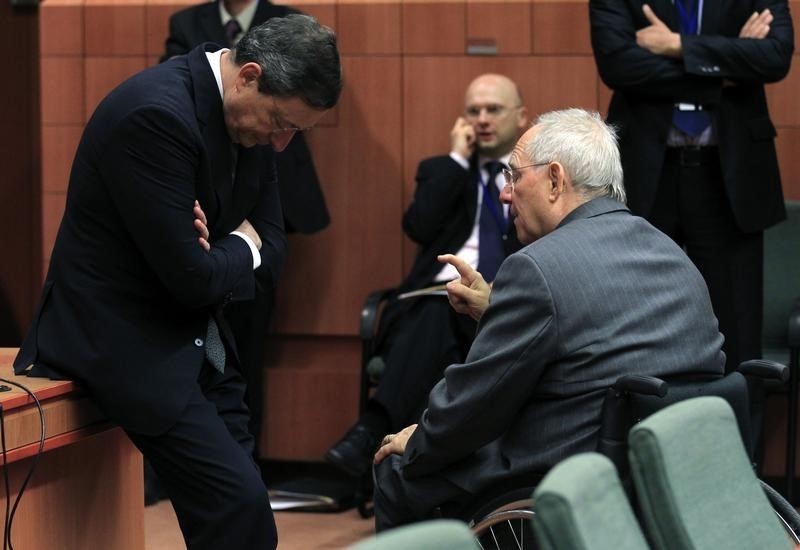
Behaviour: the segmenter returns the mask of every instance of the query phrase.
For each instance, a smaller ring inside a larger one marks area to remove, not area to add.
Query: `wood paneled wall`
[[[488,71],[505,73],[519,83],[531,114],[574,105],[604,111],[611,93],[598,79],[589,44],[588,0],[504,0],[485,2],[468,0],[377,2],[358,0],[302,1],[292,4],[337,30],[347,83],[340,104],[308,135],[331,213],[332,225],[317,236],[290,236],[290,256],[280,288],[273,336],[268,340],[267,399],[262,447],[268,458],[316,460],[356,417],[360,344],[356,336],[362,299],[372,289],[397,284],[410,266],[415,249],[402,235],[401,216],[413,193],[416,164],[424,157],[448,152],[450,126],[462,110],[464,88],[475,75]],[[48,0],[41,6],[42,154],[42,243],[45,267],[63,209],[68,170],[84,123],[101,97],[123,78],[153,63],[162,52],[169,14],[194,0]],[[796,99],[800,90],[800,64],[796,63],[785,81],[768,87],[771,112],[779,131],[778,146],[787,197],[800,199],[800,112]],[[466,54],[469,45],[496,48],[496,56],[475,56]],[[798,12],[800,1],[791,0],[792,11]]]

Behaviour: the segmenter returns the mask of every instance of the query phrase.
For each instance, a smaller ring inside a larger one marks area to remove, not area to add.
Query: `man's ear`
[[[564,167],[558,162],[552,162],[549,167],[548,174],[548,180],[547,185],[549,185],[548,194],[552,201],[556,199],[564,192],[565,178]]]
[[[258,80],[262,73],[261,68],[256,62],[249,62],[241,66],[238,73],[238,77],[242,80],[243,84],[247,85],[253,83],[257,84]]]

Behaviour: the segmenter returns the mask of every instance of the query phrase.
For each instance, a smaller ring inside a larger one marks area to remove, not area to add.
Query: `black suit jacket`
[[[275,177],[261,178],[259,167],[273,155],[271,148],[240,149],[233,175],[233,148],[224,123],[221,97],[202,45],[183,56],[139,73],[113,90],[99,105],[85,129],[72,167],[64,216],[55,243],[41,301],[14,365],[17,374],[32,365],[83,381],[102,410],[126,429],[150,435],[167,429],[185,406],[204,360],[204,343],[209,315],[227,301],[252,298],[255,284],[251,251],[243,239],[230,233],[247,217],[262,239],[261,255],[267,279],[277,279],[286,249]],[[192,210],[195,199],[201,201],[208,218],[212,247],[207,253],[198,245]]]
[[[678,102],[692,102],[710,107],[713,123],[717,133],[720,158],[726,190],[739,228],[747,232],[759,231],[785,218],[784,206],[774,142],[776,131],[768,113],[763,84],[781,80],[788,73],[793,51],[793,30],[786,0],[705,0],[702,19],[701,35],[682,37],[683,58],[675,59],[653,54],[636,44],[635,32],[649,24],[642,12],[642,4],[648,3],[659,18],[673,30],[679,29],[676,12],[671,0],[590,0],[592,46],[600,76],[614,92],[608,111],[608,121],[619,127],[621,152],[629,207],[635,214],[648,216],[654,202],[671,122],[673,105]],[[774,17],[769,35],[763,40],[738,38],[741,27],[752,13],[769,7]]]
[[[331,222],[310,151],[302,133],[297,133],[283,152],[276,155],[278,182],[284,217],[287,232],[314,233],[326,227]],[[220,18],[218,2],[206,2],[179,11],[172,15],[169,22],[169,35],[165,44],[166,51],[161,58],[162,62],[174,56],[185,54],[194,47],[205,42],[228,43]],[[257,0],[258,4],[251,26],[258,25],[273,17],[282,17],[298,11],[286,6],[273,4],[266,0]],[[263,170],[269,170],[270,166],[265,166]]]
[[[470,169],[466,170],[449,155],[428,158],[419,164],[416,177],[417,185],[413,201],[405,213],[403,219],[403,228],[407,236],[419,245],[419,251],[409,274],[400,287],[404,290],[418,288],[428,285],[443,267],[436,259],[438,255],[458,252],[468,239],[473,229],[477,213],[478,175],[477,156],[473,155],[470,160]],[[513,223],[509,223],[505,241],[505,256],[509,255],[520,248]]]

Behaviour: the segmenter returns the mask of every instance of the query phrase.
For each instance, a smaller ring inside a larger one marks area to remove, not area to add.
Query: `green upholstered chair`
[[[535,515],[533,519],[534,533],[541,550],[602,550],[606,549],[623,550],[648,550],[648,545],[631,508],[614,466],[608,458],[597,453],[583,453],[571,457],[558,464],[550,471],[533,493]]]
[[[397,528],[380,534],[351,546],[349,550],[479,550],[480,548],[470,529],[462,522],[454,520],[432,520]]]
[[[787,499],[791,501],[794,475],[798,406],[798,389],[800,381],[800,297],[800,201],[786,201],[787,220],[768,229],[764,236],[764,276],[763,357],[788,365],[791,373],[788,388],[785,486]]]
[[[681,550],[710,549],[743,550],[766,549],[773,550],[790,549],[794,546],[773,509],[752,469],[742,442],[734,413],[726,401],[718,397],[707,396],[690,399],[672,405],[642,421],[631,429],[629,437],[629,458],[636,491],[651,541],[656,549]]]

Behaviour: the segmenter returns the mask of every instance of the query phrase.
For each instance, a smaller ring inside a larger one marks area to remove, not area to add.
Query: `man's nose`
[[[512,187],[510,184],[506,184],[501,191],[499,197],[502,203],[511,205],[512,201]]]

